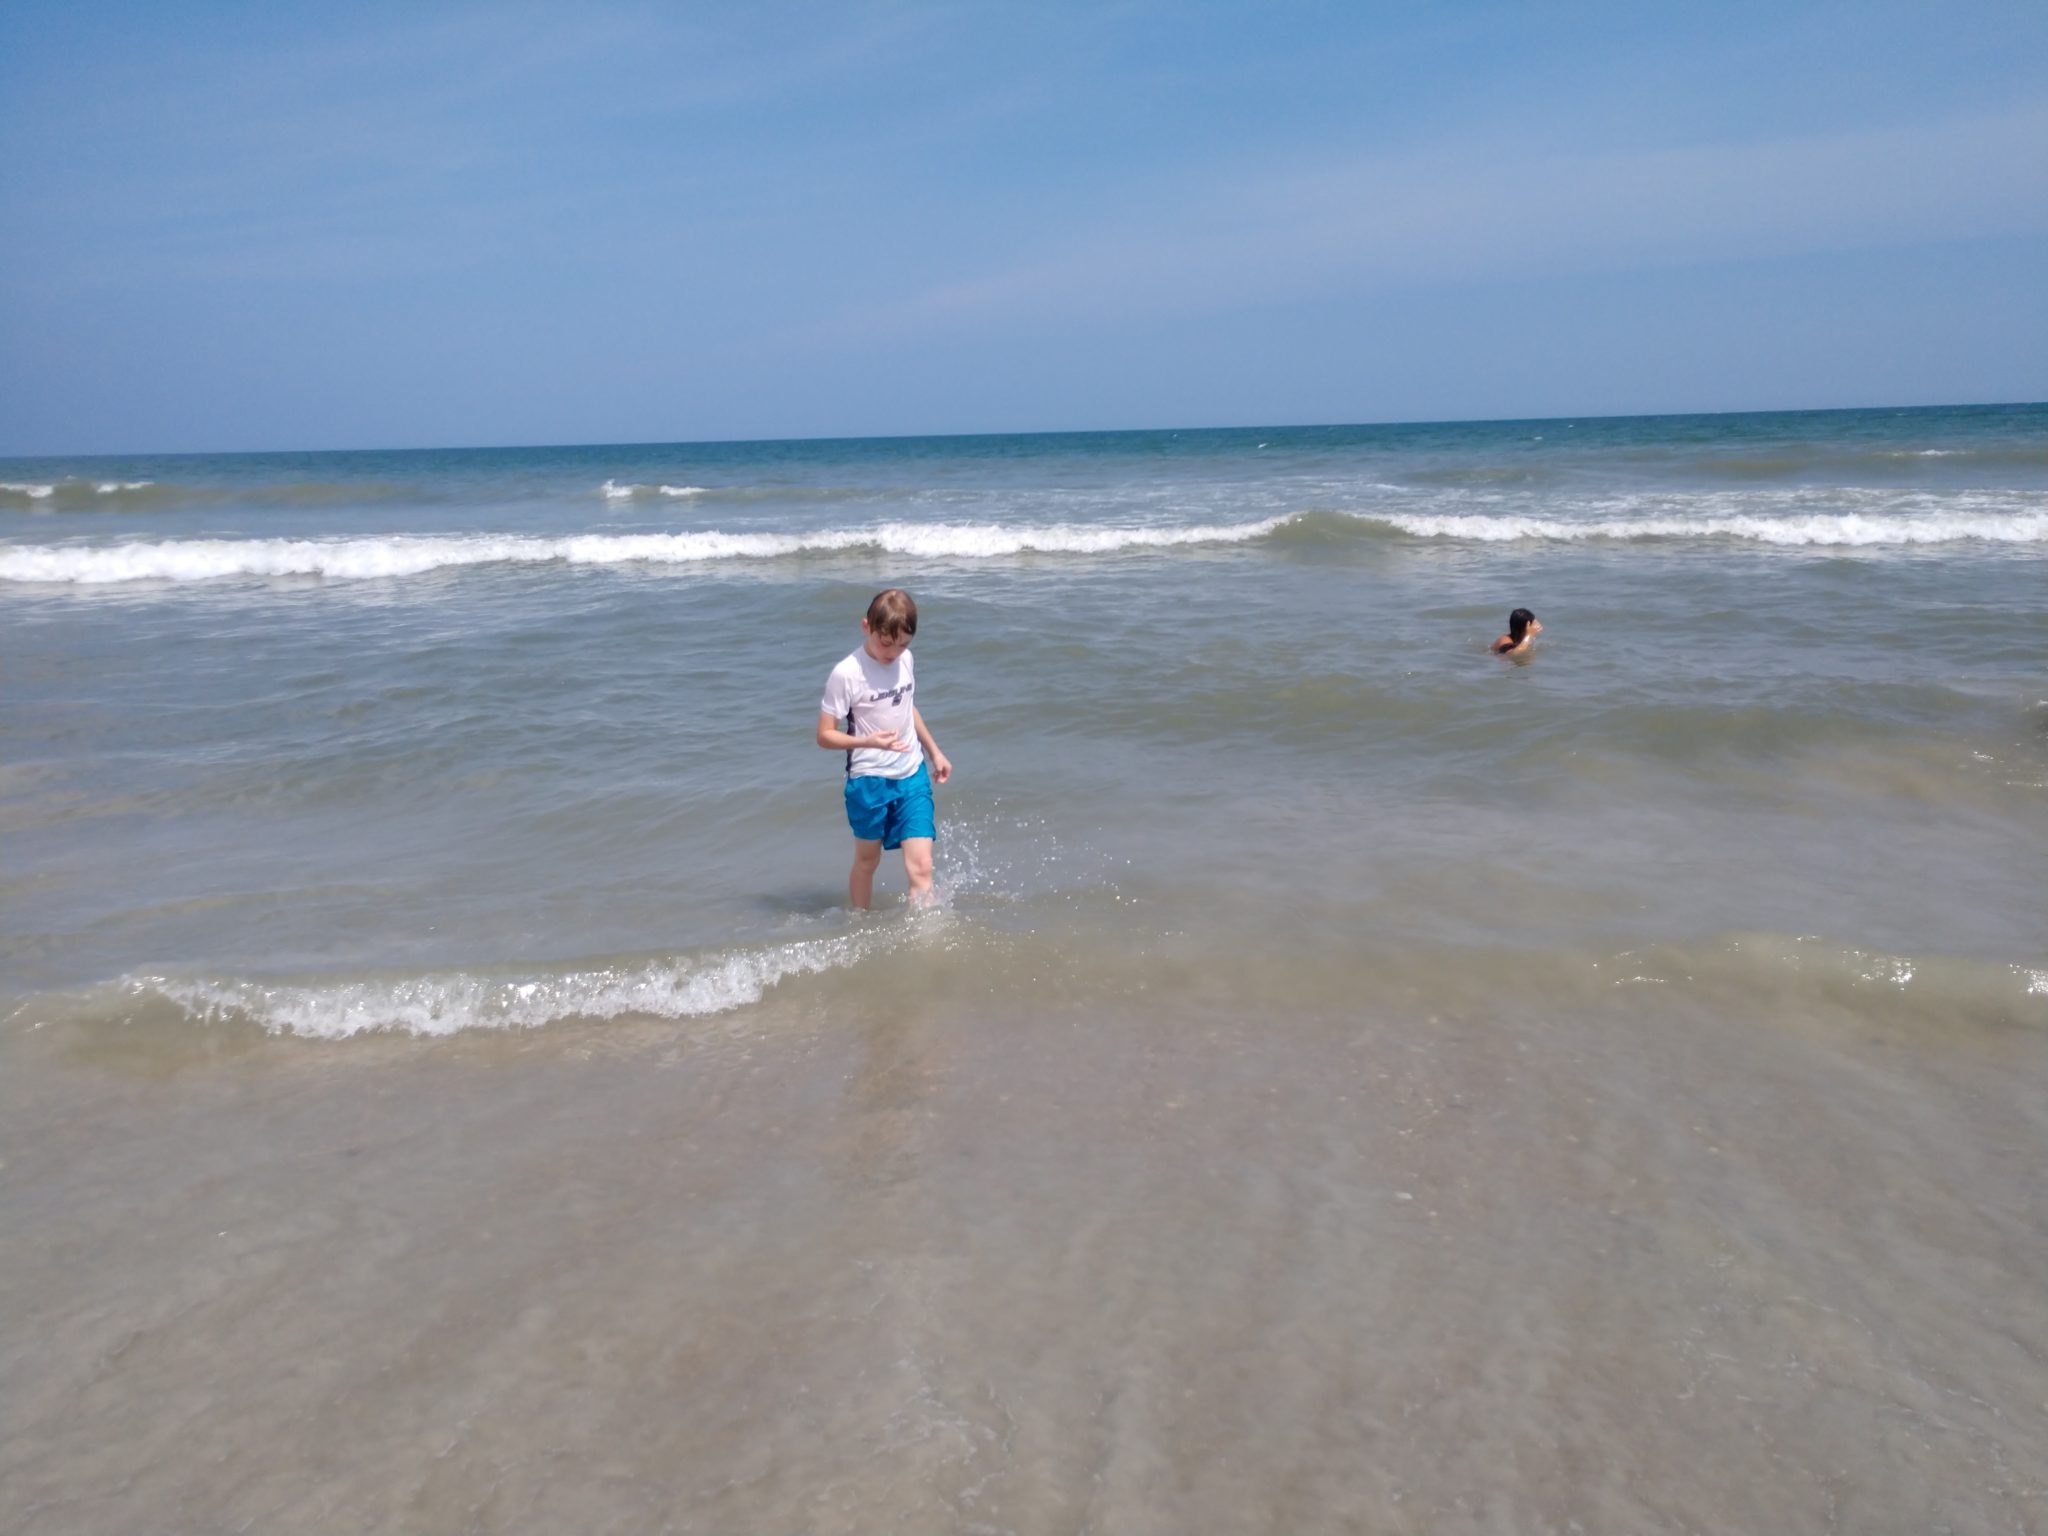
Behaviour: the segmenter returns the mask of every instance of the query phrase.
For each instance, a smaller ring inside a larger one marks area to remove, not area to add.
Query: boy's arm
[[[949,780],[952,769],[950,761],[938,746],[920,712],[913,706],[913,720],[917,737],[932,767],[934,779],[942,785]]]
[[[869,748],[891,751],[909,751],[909,746],[895,732],[880,732],[864,736],[854,736],[838,728],[838,718],[827,711],[820,710],[815,738],[817,746],[825,749],[839,751]]]

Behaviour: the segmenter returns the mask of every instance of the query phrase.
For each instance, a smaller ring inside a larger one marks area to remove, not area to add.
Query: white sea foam
[[[897,925],[756,949],[520,977],[490,977],[459,973],[317,985],[276,985],[244,980],[205,980],[147,976],[126,978],[119,986],[134,1001],[166,1000],[201,1023],[248,1022],[274,1035],[334,1040],[377,1031],[439,1037],[471,1029],[530,1029],[572,1019],[608,1019],[627,1016],[679,1019],[724,1013],[756,1003],[773,987],[788,978],[846,967],[898,940],[908,930]]]
[[[923,558],[981,559],[1031,553],[1105,554],[1127,549],[1238,542],[1268,534],[1286,520],[1278,517],[1240,524],[1148,527],[1028,526],[892,523],[798,534],[731,534],[713,531],[625,535],[583,535],[552,539],[523,536],[404,537],[345,540],[200,540],[127,543],[103,546],[17,546],[0,550],[0,579],[24,582],[95,584],[146,580],[188,582],[239,576],[315,576],[348,579],[407,576],[444,568],[490,564],[679,564],[865,550]]]
[[[38,500],[47,499],[56,494],[60,488],[75,488],[81,490],[87,482],[68,479],[61,482],[38,483],[28,482],[0,482],[0,492],[9,492]],[[95,494],[110,495],[149,488],[155,485],[154,481],[142,479],[130,481],[90,481]]]
[[[314,576],[342,580],[403,577],[440,569],[497,564],[674,565],[868,550],[911,558],[974,560],[1037,554],[1092,555],[1257,540],[1302,519],[1296,514],[1228,524],[1123,526],[890,523],[792,533],[727,533],[709,530],[676,533],[592,534],[557,538],[505,535],[318,540],[189,540],[98,545],[18,545],[0,548],[0,580],[91,585],[135,581],[193,582],[232,577]],[[1543,517],[1520,514],[1343,514],[1360,522],[1420,538],[1500,542],[1731,540],[1778,546],[1882,548],[1977,543],[2020,545],[2048,544],[2048,511],[2015,513],[1967,513]]]
[[[634,483],[622,484],[608,478],[601,488],[602,494],[608,499],[618,500],[657,495],[675,498],[692,497],[708,494],[711,488],[693,485],[647,484]]]
[[[2010,544],[2048,543],[2048,511],[2035,513],[1965,514],[1819,514],[1784,516],[1738,515],[1619,517],[1563,519],[1518,515],[1442,514],[1379,514],[1367,519],[1415,536],[1489,542],[1540,541],[1728,539],[1773,545],[1866,547],[1939,545],[1974,541]]]

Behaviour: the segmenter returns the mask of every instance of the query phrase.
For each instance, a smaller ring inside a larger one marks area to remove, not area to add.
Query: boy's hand
[[[910,744],[898,732],[876,732],[861,740],[858,745],[868,748],[887,751],[904,752],[910,750]]]
[[[952,769],[951,761],[942,753],[935,748],[927,754],[935,781],[940,784],[944,784],[949,780]]]

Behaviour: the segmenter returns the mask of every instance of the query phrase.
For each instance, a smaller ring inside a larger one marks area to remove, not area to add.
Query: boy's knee
[[[933,868],[933,853],[928,843],[915,847],[906,842],[904,849],[905,871],[912,880],[925,881],[930,879]]]
[[[879,866],[882,855],[882,849],[879,842],[864,842],[856,841],[853,858],[855,868],[872,871]]]

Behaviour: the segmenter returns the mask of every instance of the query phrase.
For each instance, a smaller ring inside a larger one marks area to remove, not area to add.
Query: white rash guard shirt
[[[893,731],[910,746],[906,752],[861,747],[848,753],[848,777],[873,776],[896,779],[910,776],[924,764],[924,754],[914,726],[914,669],[911,654],[907,649],[892,663],[879,662],[862,648],[855,650],[834,667],[828,677],[819,710],[841,722],[849,735],[864,736]]]

